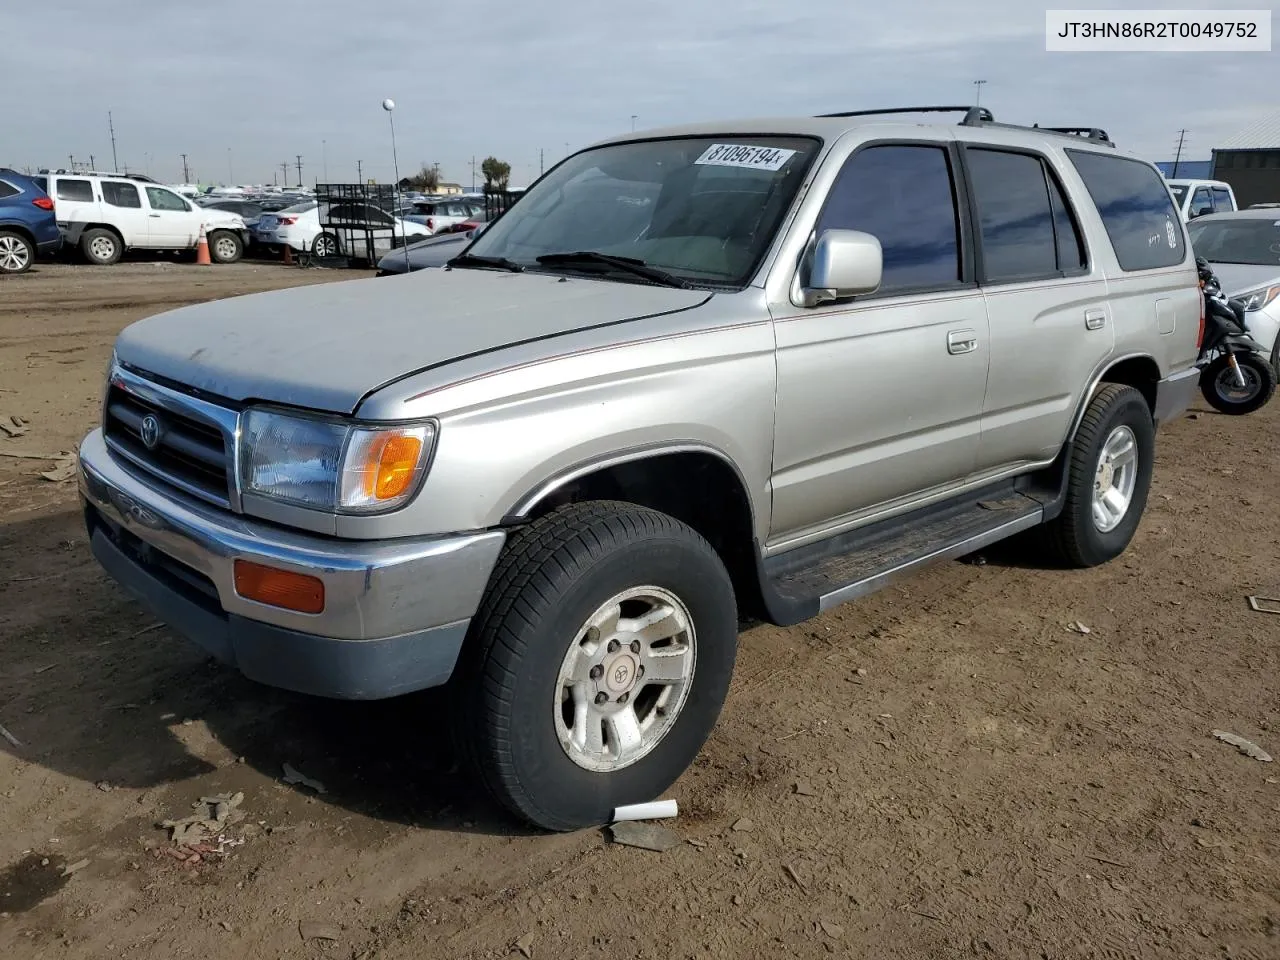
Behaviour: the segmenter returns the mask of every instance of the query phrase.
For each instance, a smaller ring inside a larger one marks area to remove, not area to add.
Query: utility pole
[[[95,156],[91,153],[89,156],[89,167],[90,171],[96,170]]]
[[[282,186],[287,187],[288,183],[288,173],[289,165],[287,161],[281,163],[281,182]]]
[[[474,154],[470,161],[471,173],[471,192],[474,193],[476,188],[476,159]]]
[[[638,115],[631,115],[630,120],[631,118],[631,131],[634,132],[636,127],[636,120],[638,119]]]
[[[539,176],[543,175],[545,169],[544,162],[544,149],[540,147],[539,156]]]
[[[362,164],[362,160],[357,160],[357,183],[363,183]]]
[[[1177,178],[1181,154],[1183,150],[1187,130],[1184,128],[1179,131],[1179,138],[1176,150],[1175,159],[1171,176],[1173,178]]]
[[[973,81],[976,90],[975,101],[975,106],[980,105],[981,97],[981,88],[989,81],[983,79]]]
[[[73,154],[69,154],[69,169],[71,172],[75,172],[75,163]]]
[[[329,180],[327,168],[327,139],[322,139],[322,168],[324,180],[327,184]]]
[[[110,110],[108,113],[110,140],[111,139],[113,162],[113,172],[120,169],[117,155],[116,142],[114,131],[112,112]]]
[[[234,176],[232,160],[232,148],[227,146],[228,180],[228,186],[234,185]]]
[[[180,155],[183,162],[183,184],[190,183],[190,176],[188,164],[188,155],[184,153]]]
[[[296,155],[296,160],[298,179],[298,186],[300,189],[303,185],[302,172],[302,155]]]

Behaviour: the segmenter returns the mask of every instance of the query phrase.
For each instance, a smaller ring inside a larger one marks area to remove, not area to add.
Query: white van
[[[166,187],[121,176],[50,173],[35,177],[54,201],[57,220],[66,244],[78,247],[90,263],[105,265],[116,263],[127,249],[192,250],[197,246],[202,226],[205,231],[212,261],[220,263],[232,263],[241,258],[249,237],[243,218],[230,212],[199,207]]]
[[[1231,185],[1221,181],[1192,179],[1168,179],[1167,183],[1185,222],[1206,214],[1236,211],[1238,207]]]

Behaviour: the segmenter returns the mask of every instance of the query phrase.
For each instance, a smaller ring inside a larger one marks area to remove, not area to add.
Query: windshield
[[[1185,185],[1174,185],[1170,184],[1169,188],[1173,195],[1178,206],[1181,206],[1186,196],[1187,188]]]
[[[304,213],[316,208],[318,205],[317,201],[306,201],[287,207],[276,212],[282,215],[299,214]]]
[[[821,143],[811,138],[772,136],[690,138],[641,141],[599,147],[571,157],[545,177],[500,218],[466,251],[470,256],[502,261],[528,269],[599,274],[630,282],[651,282],[638,273],[612,268],[602,260],[567,259],[555,256],[588,252],[639,262],[694,286],[745,286],[767,249]]]
[[[1280,267],[1280,219],[1243,217],[1226,219],[1197,221],[1190,225],[1189,233],[1195,254],[1211,262]]]

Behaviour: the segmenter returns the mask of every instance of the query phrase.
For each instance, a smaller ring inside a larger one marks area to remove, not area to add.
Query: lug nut
[[[589,675],[591,679],[598,680],[603,674],[603,666],[598,664],[591,668]]]
[[[611,654],[616,652],[619,649],[620,645],[618,641],[615,639],[609,641],[607,647],[607,652]]]
[[[607,694],[603,692],[599,692],[595,698],[595,702],[597,705],[601,705],[607,702],[608,698]]]
[[[629,693],[625,692],[618,697],[618,704],[625,704],[629,699]]]
[[[641,643],[637,640],[633,640],[630,645],[630,651],[636,654],[639,654],[641,650]]]
[[[637,666],[636,679],[642,679],[645,673],[645,669],[643,665]]]

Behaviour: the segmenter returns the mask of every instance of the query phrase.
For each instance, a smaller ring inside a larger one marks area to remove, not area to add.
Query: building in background
[[[1181,160],[1176,162],[1176,173],[1175,169],[1175,161],[1160,161],[1155,164],[1167,179],[1212,179],[1213,159],[1199,161]]]
[[[1225,181],[1231,185],[1241,209],[1259,203],[1280,202],[1280,112],[1276,112],[1227,139],[1213,150],[1213,179]]]

